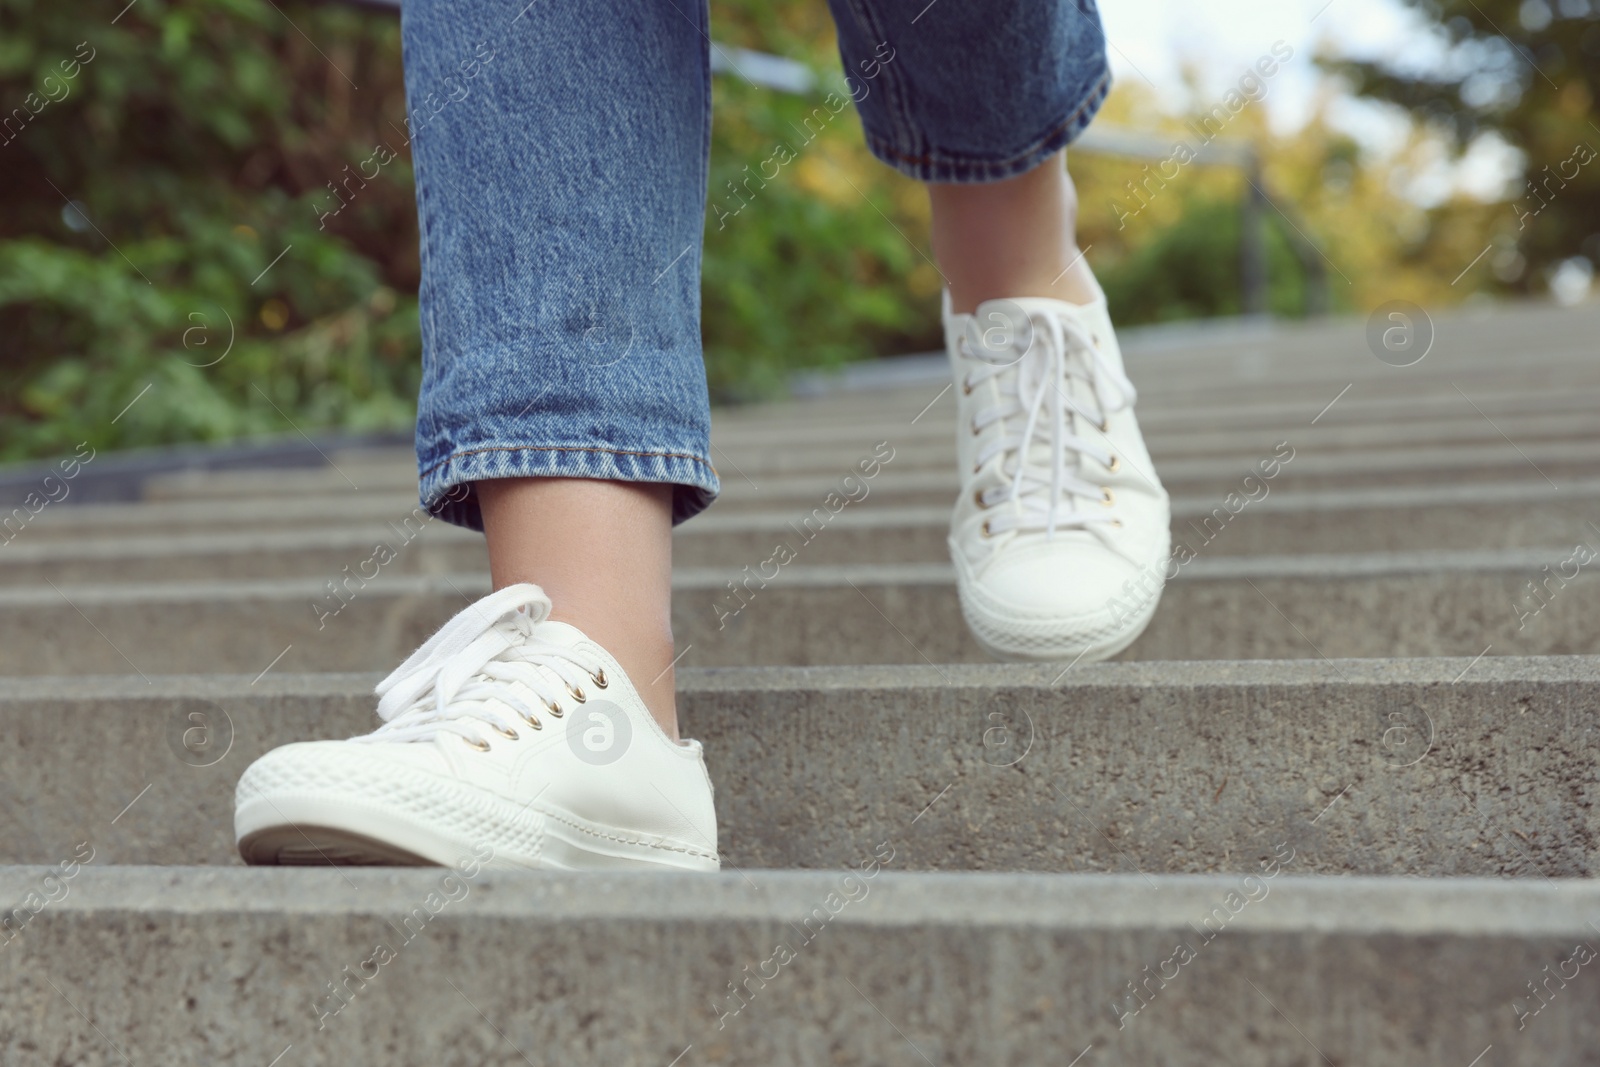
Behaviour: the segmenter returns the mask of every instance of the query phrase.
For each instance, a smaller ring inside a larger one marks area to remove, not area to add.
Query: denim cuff
[[[422,470],[419,490],[422,505],[432,514],[452,524],[481,532],[485,528],[474,483],[480,479],[530,477],[584,478],[613,481],[673,484],[673,524],[680,523],[707,508],[720,491],[720,482],[708,458],[691,454],[622,450],[576,445],[486,445],[461,449]]]
[[[1065,109],[1065,114],[1021,142],[1023,147],[1003,157],[988,157],[930,146],[919,152],[869,129],[864,130],[865,144],[879,160],[908,177],[925,182],[965,184],[997,181],[1017,176],[1031,170],[1078,138],[1098,112],[1110,90],[1111,74],[1102,61],[1102,70],[1083,96]]]

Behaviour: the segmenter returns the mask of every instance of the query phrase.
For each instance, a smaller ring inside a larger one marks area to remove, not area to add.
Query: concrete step
[[[1328,422],[1310,426],[1309,418],[1274,405],[1278,418],[1270,425],[1242,427],[1218,412],[1202,427],[1163,431],[1159,420],[1146,420],[1145,435],[1157,463],[1214,460],[1234,465],[1271,452],[1277,441],[1290,440],[1298,452],[1326,457],[1341,452],[1382,466],[1414,449],[1463,446],[1504,448],[1509,440],[1520,446],[1559,450],[1561,444],[1593,439],[1600,429],[1593,407],[1600,395],[1590,395],[1568,412],[1550,412],[1545,402],[1524,413],[1486,417],[1457,396],[1457,406],[1429,421],[1414,414],[1373,424]],[[736,442],[716,438],[713,456],[726,478],[849,470],[881,440],[894,446],[894,469],[944,468],[953,462],[955,429],[948,410],[915,425],[843,423],[835,427],[798,426],[804,437],[756,437]],[[180,499],[385,490],[412,492],[417,480],[414,460],[408,453],[386,461],[364,452],[352,458],[337,457],[330,468],[234,471],[228,472],[191,471],[154,477],[146,485],[152,500]],[[786,430],[788,422],[762,428],[767,436]]]
[[[1593,562],[1562,587],[1558,573],[1573,570],[1574,549],[1550,549],[1279,557],[1202,557],[1190,562],[1168,586],[1154,621],[1124,657],[1151,660],[1478,655],[1600,653],[1600,618]],[[345,584],[342,596],[317,579],[24,586],[0,589],[0,672],[11,674],[257,672],[280,662],[284,670],[389,670],[459,608],[489,591],[485,574],[380,575],[369,582]],[[763,589],[756,563],[747,574],[726,569],[679,569],[675,578],[673,629],[687,666],[783,664],[973,662],[987,659],[965,630],[948,564],[837,566],[791,564]],[[1530,595],[1527,583],[1553,573],[1540,600]]]
[[[305,578],[341,575],[346,565],[355,568],[382,542],[399,550],[386,569],[395,574],[455,574],[489,570],[483,535],[436,521],[423,528],[413,528],[407,542],[404,531],[382,525],[320,526],[259,530],[247,524],[221,531],[144,533],[121,537],[21,539],[0,553],[0,584],[156,582],[167,580]]]
[[[1079,665],[1071,669],[986,665],[683,670],[678,700],[685,734],[704,741],[716,789],[721,850],[728,868],[833,868],[852,865],[854,842],[879,839],[912,820],[917,832],[900,843],[899,868],[1176,873],[1248,871],[1263,840],[1299,842],[1302,873],[1593,877],[1600,863],[1600,816],[1593,803],[1600,776],[1592,756],[1600,733],[1600,657]],[[93,840],[99,864],[237,864],[231,825],[233,787],[246,765],[273,746],[316,737],[347,737],[374,728],[374,675],[287,675],[13,679],[0,683],[0,728],[10,740],[0,759],[0,863],[51,863],[80,841]]]
[[[1592,960],[1600,889],[1594,882],[1304,878],[1297,873],[1311,847],[1268,839],[1252,852],[1268,865],[1253,877],[911,874],[896,870],[898,851],[917,826],[855,842],[858,857],[845,872],[730,872],[714,876],[518,874],[481,870],[248,870],[74,866],[70,881],[52,867],[0,869],[0,900],[65,888],[65,895],[30,917],[6,948],[12,963],[0,972],[8,1061],[38,1063],[342,1064],[403,1061],[453,1067],[542,1063],[988,1064],[1004,1067],[1085,1060],[1097,1064],[1471,1064],[1493,1050],[1495,1064],[1589,1063],[1600,1037],[1600,998],[1575,969]]]
[[[1546,435],[1541,423],[1550,419],[1567,432],[1600,431],[1600,380],[1580,387],[1530,388],[1522,381],[1483,395],[1464,396],[1446,384],[1421,396],[1395,393],[1388,388],[1353,386],[1329,406],[1348,381],[1338,381],[1327,395],[1295,389],[1276,399],[1245,403],[1225,398],[1201,406],[1181,397],[1166,401],[1142,398],[1137,408],[1146,436],[1176,455],[1194,441],[1239,433],[1278,441],[1290,432],[1310,446],[1380,440],[1396,443],[1417,443],[1442,434],[1449,438],[1498,426],[1516,440],[1523,434]],[[799,458],[815,454],[846,463],[877,440],[890,440],[898,449],[947,448],[955,432],[953,396],[940,384],[931,389],[870,391],[853,395],[713,410],[713,443],[742,464],[745,454],[771,452],[774,460],[794,458],[796,444],[806,446]],[[367,479],[415,480],[415,456],[411,447],[346,449],[330,453],[331,462],[365,488]]]
[[[1338,423],[1330,417],[1308,426],[1309,416],[1273,407],[1279,418],[1267,425],[1241,426],[1219,415],[1200,428],[1164,429],[1159,420],[1144,426],[1145,441],[1157,461],[1268,454],[1279,440],[1291,440],[1298,451],[1310,454],[1346,452],[1368,455],[1439,445],[1503,445],[1508,438],[1523,446],[1535,443],[1594,439],[1600,428],[1593,406],[1600,406],[1600,394],[1591,394],[1586,405],[1567,412],[1551,412],[1546,402],[1525,413],[1497,416],[1491,421],[1458,400],[1458,407],[1429,420],[1416,415],[1374,423]],[[749,475],[829,472],[850,468],[881,440],[894,446],[894,468],[942,468],[954,463],[957,429],[948,410],[935,419],[931,413],[916,425],[842,425],[828,435],[810,426],[791,427],[784,422],[766,430],[798,429],[807,435],[797,440],[754,437],[736,444],[718,439],[714,462],[730,476],[735,467]],[[384,461],[367,454],[332,457],[333,468],[223,472],[194,471],[160,476],[149,483],[152,499],[179,499],[213,492],[224,496],[240,491],[231,484],[240,483],[256,496],[265,491],[292,493],[307,483],[357,485],[363,492],[378,489],[410,491],[417,483],[416,461],[409,451]]]
[[[487,558],[482,535],[440,522],[413,520],[410,526],[309,524],[263,529],[253,520],[277,513],[260,503],[237,503],[206,516],[210,529],[184,515],[188,505],[134,505],[107,512],[99,525],[48,526],[49,534],[22,536],[0,553],[0,585],[178,580],[207,578],[324,577],[364,561],[380,542],[403,548],[388,569],[395,574],[460,573],[487,569]],[[1541,481],[1476,486],[1446,485],[1268,494],[1234,515],[1212,498],[1190,497],[1173,500],[1172,538],[1211,555],[1384,552],[1428,548],[1459,550],[1575,544],[1600,539],[1600,482],[1572,483],[1558,491]],[[880,506],[841,509],[806,547],[806,560],[812,564],[941,562],[947,560],[948,506]],[[794,511],[723,511],[719,508],[675,529],[674,559],[681,566],[697,567],[768,558],[779,540],[796,538],[807,515]],[[151,511],[173,511],[170,526],[151,529]],[[122,536],[110,536],[110,527],[122,527]]]
[[[1591,479],[1600,461],[1600,440],[1572,442],[1499,443],[1475,446],[1444,446],[1405,449],[1390,453],[1317,453],[1297,448],[1270,481],[1270,492],[1295,492],[1394,486],[1430,486],[1444,483],[1481,484],[1538,480],[1554,487]],[[811,507],[820,505],[830,492],[888,499],[896,503],[949,502],[960,487],[954,465],[934,468],[897,468],[892,460],[871,479],[863,479],[850,465],[833,472],[765,476],[749,471],[722,471],[723,493],[716,506],[727,508],[773,507],[781,503]],[[1182,496],[1212,496],[1217,501],[1229,492],[1239,492],[1246,476],[1260,482],[1259,465],[1274,458],[1274,444],[1266,443],[1260,450],[1223,457],[1155,459],[1157,475],[1171,494]]]
[[[316,531],[361,526],[402,539],[435,524],[431,516],[421,509],[414,495],[395,493],[352,493],[342,499],[332,493],[281,497],[268,496],[223,500],[193,499],[132,504],[88,504],[45,508],[10,538],[0,555],[26,548],[36,550],[41,541],[119,540],[132,537],[180,535],[210,531]]]
[[[1365,355],[1352,362],[1344,352],[1324,364],[1307,354],[1307,369],[1220,363],[1181,365],[1130,358],[1126,370],[1137,388],[1140,419],[1158,427],[1179,423],[1213,429],[1233,421],[1204,418],[1208,413],[1256,413],[1276,420],[1309,404],[1303,415],[1307,423],[1339,396],[1339,409],[1354,400],[1374,414],[1386,404],[1392,414],[1406,416],[1434,409],[1464,416],[1475,409],[1492,416],[1503,397],[1545,395],[1596,390],[1600,385],[1589,342],[1589,351],[1563,353],[1564,358],[1546,361],[1531,352],[1525,365],[1520,359],[1490,368],[1462,368],[1446,362],[1398,373]],[[713,414],[714,434],[761,433],[763,426],[797,425],[813,417],[824,427],[924,420],[940,410],[953,410],[951,391],[955,387],[947,370],[932,368],[924,380],[894,388],[721,410]]]
[[[1538,478],[1506,482],[1359,487],[1305,492],[1250,486],[1254,499],[1242,509],[1237,524],[1258,547],[1236,551],[1359,551],[1430,546],[1461,548],[1560,542],[1571,538],[1573,523],[1600,519],[1600,480],[1565,481],[1557,488]],[[0,570],[13,558],[22,566],[47,563],[58,552],[72,558],[113,559],[119,544],[128,546],[129,559],[161,553],[161,545],[215,533],[285,537],[303,530],[307,550],[350,538],[415,539],[472,538],[472,534],[433,520],[408,498],[362,494],[342,501],[327,497],[89,505],[45,510],[0,551]],[[754,536],[764,550],[771,535],[803,521],[811,508],[739,509],[716,506],[675,530],[680,561],[695,539]],[[860,551],[873,551],[871,532],[947,522],[950,499],[926,505],[899,505],[871,495],[843,509],[827,523],[831,542],[835,531],[861,531]],[[1175,533],[1226,505],[1226,493],[1174,497]],[[193,541],[193,552],[202,556],[227,542]],[[1406,527],[1418,530],[1415,540],[1403,540]],[[1230,552],[1233,534],[1217,548]],[[1257,519],[1267,513],[1284,517],[1262,522]],[[818,551],[838,551],[819,540]],[[843,553],[832,561],[849,562],[853,557]]]
[[[1499,443],[1472,446],[1437,446],[1380,453],[1314,453],[1296,449],[1270,482],[1273,491],[1311,491],[1340,488],[1524,481],[1535,477],[1552,486],[1590,479],[1600,463],[1600,441]],[[901,505],[948,503],[960,487],[954,464],[924,467],[898,467],[892,460],[865,479],[852,461],[831,471],[767,475],[730,464],[720,471],[724,490],[716,506],[721,510],[786,507],[820,507],[831,492],[861,500],[876,497]],[[166,482],[150,487],[151,500],[204,500],[222,503],[255,498],[293,496],[330,498],[328,512],[336,516],[350,497],[383,493],[390,514],[398,520],[416,506],[414,483],[389,488],[373,487],[354,495],[337,471],[245,473],[233,478]],[[1260,450],[1223,457],[1156,459],[1160,479],[1172,494],[1221,496],[1238,490],[1246,476],[1260,480],[1258,465],[1274,458],[1274,445],[1265,442]]]
[[[1320,424],[1311,428],[1298,413],[1274,426],[1239,428],[1218,421],[1219,429],[1144,430],[1145,441],[1157,464],[1214,457],[1234,461],[1241,455],[1269,455],[1279,441],[1291,441],[1298,453],[1309,455],[1347,454],[1381,463],[1402,450],[1448,446],[1503,446],[1508,438],[1520,446],[1593,440],[1600,432],[1600,421],[1590,409],[1557,416],[1545,411],[1490,421],[1468,408],[1465,416],[1429,422],[1413,419],[1373,424]],[[871,451],[859,429],[842,428],[838,437],[826,442],[751,442],[742,446],[720,445],[717,467],[727,476],[732,464],[755,480],[761,475],[846,470]],[[942,468],[954,463],[957,427],[944,425],[942,433],[907,440],[893,427],[884,427],[870,442],[886,441],[894,446],[894,468]],[[406,488],[416,483],[414,465],[371,469],[384,487]],[[1600,395],[1590,401],[1600,405]]]
[[[1477,416],[1499,425],[1509,419],[1525,420],[1540,416],[1580,415],[1600,408],[1600,382],[1551,390],[1517,383],[1469,398],[1449,387],[1422,395],[1398,394],[1374,387],[1344,389],[1344,381],[1323,392],[1296,390],[1280,398],[1242,402],[1235,398],[1215,398],[1203,406],[1181,400],[1161,405],[1142,396],[1137,407],[1143,431],[1154,434],[1214,433],[1223,429],[1266,433],[1326,426],[1380,431],[1413,422],[1426,423]],[[714,412],[713,440],[722,448],[742,453],[746,449],[800,444],[826,447],[841,440],[871,442],[885,439],[908,445],[941,442],[954,432],[955,403],[951,392],[938,393],[942,385],[929,389],[872,394],[850,407],[833,400],[763,406],[746,415],[733,408]],[[415,464],[410,451],[389,453],[397,467]]]
[[[1462,332],[1451,338],[1440,332],[1425,359],[1405,368],[1392,367],[1374,357],[1361,325],[1346,319],[1332,330],[1276,331],[1214,347],[1203,344],[1169,347],[1165,352],[1124,346],[1124,362],[1142,397],[1169,402],[1207,393],[1207,399],[1234,396],[1273,396],[1354,386],[1417,394],[1450,390],[1454,382],[1465,392],[1506,384],[1545,388],[1559,383],[1596,382],[1592,339],[1573,335],[1557,340],[1541,331],[1517,339],[1514,358],[1487,352],[1481,338]],[[801,393],[796,403],[826,403],[849,409],[865,408],[864,396],[942,388],[950,379],[943,352],[929,352],[881,368],[901,373],[879,376],[877,387]]]
[[[1174,497],[1171,539],[1207,556],[1381,553],[1434,549],[1450,551],[1591,544],[1600,552],[1600,482],[1565,482],[1558,491],[1540,480],[1509,483],[1354,488],[1299,492],[1272,491],[1231,514],[1220,496]],[[948,561],[947,536],[950,510],[947,504],[902,506],[870,499],[839,511],[804,547],[807,563],[856,564]],[[733,560],[765,560],[780,540],[795,543],[809,512],[777,509],[770,512],[715,509],[677,528],[673,557],[680,566],[713,566]]]

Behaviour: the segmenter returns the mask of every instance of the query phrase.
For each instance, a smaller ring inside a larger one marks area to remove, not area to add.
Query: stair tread
[[[1239,874],[1197,875],[894,871],[892,860],[874,871],[867,894],[832,917],[848,925],[1185,929],[1242,882]],[[1591,934],[1590,917],[1600,911],[1600,883],[1596,880],[1308,876],[1291,873],[1292,859],[1271,878],[1272,908],[1244,908],[1237,918],[1242,930],[1472,937]],[[527,872],[481,869],[470,879],[477,889],[445,912],[454,921],[503,916],[546,926],[591,919],[731,923],[803,917],[846,876],[865,883],[860,871],[749,870],[712,874]],[[432,868],[103,866],[81,864],[66,897],[47,906],[55,913],[89,913],[119,910],[180,914],[213,912],[286,915],[378,915],[400,913],[439,885],[440,871]],[[29,892],[53,866],[0,866],[0,900]],[[664,879],[684,879],[694,892],[670,892]],[[873,845],[862,846],[863,862],[874,857]]]

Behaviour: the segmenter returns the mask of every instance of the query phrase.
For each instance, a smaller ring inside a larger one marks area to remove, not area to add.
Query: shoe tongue
[[[1020,311],[1025,314],[1058,314],[1082,321],[1106,306],[1106,300],[1103,292],[1096,300],[1083,304],[1043,297],[1023,297],[994,299],[982,302],[975,310],[974,315],[980,322],[1000,324],[1006,314]]]
[[[1029,348],[1036,328],[1035,320],[1051,316],[1071,321],[1091,335],[1098,335],[1110,323],[1104,294],[1091,304],[1078,304],[1044,297],[1021,297],[989,300],[979,304],[965,325],[969,346],[979,349],[987,349],[1002,355],[1013,348],[1024,349]]]
[[[581,630],[567,623],[547,619],[537,624],[534,629],[534,635],[541,640],[569,648],[574,647],[589,640]]]

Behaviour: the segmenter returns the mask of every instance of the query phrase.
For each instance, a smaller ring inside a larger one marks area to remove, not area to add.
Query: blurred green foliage
[[[419,268],[397,18],[344,6],[270,0],[142,0],[89,15],[39,0],[0,0],[0,459],[62,454],[86,439],[98,449],[183,441],[214,441],[315,429],[407,429],[421,372],[415,297]],[[725,400],[772,394],[794,369],[939,346],[938,274],[927,258],[927,200],[922,188],[871,159],[847,100],[826,5],[814,0],[717,0],[712,15],[718,40],[796,58],[821,71],[837,96],[803,99],[753,87],[736,76],[717,78],[703,292],[705,360],[714,397]],[[1126,234],[1113,233],[1103,205],[1134,169],[1097,157],[1073,163],[1086,193],[1084,235],[1122,323],[1237,312],[1237,201],[1222,178],[1191,177]],[[1305,296],[1281,235],[1272,235],[1273,309],[1298,314]],[[333,188],[358,169],[369,179],[336,215]],[[371,173],[378,149],[396,156]],[[1320,172],[1306,171],[1305,190],[1317,188]]]
[[[276,5],[268,0],[147,0],[93,17],[39,0],[0,0],[0,391],[0,459],[60,453],[86,438],[98,448],[286,433],[311,428],[392,429],[410,425],[420,372],[415,292],[419,273],[397,18],[335,5]],[[914,233],[922,223],[902,206],[911,184],[866,161],[853,109],[845,106],[808,145],[795,132],[822,101],[781,96],[733,79],[717,80],[713,186],[720,189],[788,141],[798,156],[737,217],[707,229],[705,345],[711,388],[721,399],[770,393],[796,366],[828,364],[936,342],[936,285],[910,296],[904,283],[922,257],[883,217]],[[736,0],[718,15],[733,39],[838,69],[827,26],[796,3],[788,21]],[[322,213],[338,203],[331,190],[381,146],[399,154],[323,225]],[[850,199],[817,194],[819,182],[847,190]]]
[[[817,100],[779,95],[727,77],[715,83],[712,165],[702,284],[705,358],[711,390],[718,397],[760,396],[775,391],[796,366],[831,366],[885,352],[939,346],[937,276],[929,265],[920,300],[908,292],[907,280],[924,261],[921,252],[902,233],[914,233],[925,248],[924,223],[896,204],[894,194],[915,202],[923,192],[866,157],[860,146],[859,123],[844,91]],[[899,231],[884,218],[898,217]]]
[[[318,226],[318,204],[330,198],[324,184],[369,155],[383,119],[402,116],[397,21],[335,8],[294,9],[293,19],[328,52],[326,59],[266,0],[140,0],[121,14],[29,0],[0,0],[0,445],[4,458],[61,453],[85,438],[98,448],[291,432],[296,427],[392,428],[409,421],[418,374],[416,339],[414,221],[404,161],[325,231]]]
[[[1227,200],[1190,200],[1176,222],[1158,231],[1151,240],[1135,247],[1100,279],[1120,323],[1153,323],[1245,313],[1238,253],[1242,215],[1238,197]],[[1305,314],[1307,303],[1306,276],[1280,225],[1267,218],[1264,227],[1268,264],[1268,313],[1286,318]]]

